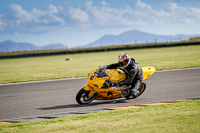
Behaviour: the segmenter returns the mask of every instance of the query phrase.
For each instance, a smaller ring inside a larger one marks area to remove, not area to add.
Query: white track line
[[[50,80],[36,81],[26,82],[14,83],[4,84],[0,84],[0,86],[14,85],[26,84],[35,83],[41,83],[48,82],[61,81],[74,80],[87,78],[85,77],[81,77],[77,78],[73,78],[59,79]]]
[[[58,81],[63,81],[72,80],[83,79],[87,77],[79,77],[77,78],[73,78],[59,79],[50,80],[36,81],[26,82],[14,83],[4,84],[0,84],[0,86],[16,85],[24,84],[37,83],[51,82]],[[180,71],[191,70],[195,70],[200,69],[200,68],[186,68],[184,69],[179,69],[165,70],[156,71],[156,73],[165,72]]]
[[[165,72],[176,71],[180,71],[191,70],[195,70],[200,69],[200,68],[186,68],[184,69],[175,69],[169,70],[165,70],[155,71],[158,72]]]

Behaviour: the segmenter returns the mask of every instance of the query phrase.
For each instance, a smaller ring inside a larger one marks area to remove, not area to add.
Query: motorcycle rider
[[[129,95],[129,98],[136,98],[136,95],[138,91],[138,89],[143,79],[143,72],[141,67],[140,66],[140,65],[135,59],[131,58],[130,57],[127,53],[124,53],[120,54],[118,59],[118,63],[113,63],[113,64],[101,66],[107,69],[116,69],[120,67],[121,67],[126,74],[127,76],[125,80],[119,82],[111,83],[110,84],[111,87],[125,85],[131,85],[131,91]]]

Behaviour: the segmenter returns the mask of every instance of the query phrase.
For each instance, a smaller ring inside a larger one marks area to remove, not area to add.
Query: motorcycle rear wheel
[[[88,95],[90,94],[90,91],[87,91],[82,88],[77,94],[76,97],[77,104],[78,103],[82,105],[83,104],[87,104],[91,102],[97,97],[98,93],[96,92],[95,91],[92,95]]]
[[[139,93],[137,93],[136,97],[138,97],[144,92],[146,88],[146,84],[143,82],[140,84],[140,88],[138,89]]]

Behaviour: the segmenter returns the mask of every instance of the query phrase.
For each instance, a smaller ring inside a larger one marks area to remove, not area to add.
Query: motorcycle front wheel
[[[87,91],[82,88],[77,94],[76,97],[77,104],[78,103],[82,105],[83,104],[87,104],[91,102],[97,97],[98,93],[96,92],[95,91],[92,95],[91,93],[90,95],[91,91]]]

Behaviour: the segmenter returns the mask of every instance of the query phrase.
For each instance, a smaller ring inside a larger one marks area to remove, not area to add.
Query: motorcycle
[[[76,96],[76,99],[77,103],[82,104],[87,104],[93,101],[94,100],[108,100],[120,98],[124,98],[129,99],[131,85],[127,85],[112,87],[111,88],[110,83],[119,82],[125,79],[126,77],[126,75],[123,69],[122,68],[116,69],[112,69],[108,70],[104,68],[104,69],[100,67],[95,69],[93,69],[89,74],[88,72],[87,81],[88,84],[83,86],[82,89],[80,89]],[[155,71],[156,71],[154,67],[142,67],[143,73],[143,81],[142,81],[138,90],[135,98],[139,97],[145,90],[146,89],[146,85],[145,80],[146,80],[153,75]]]

